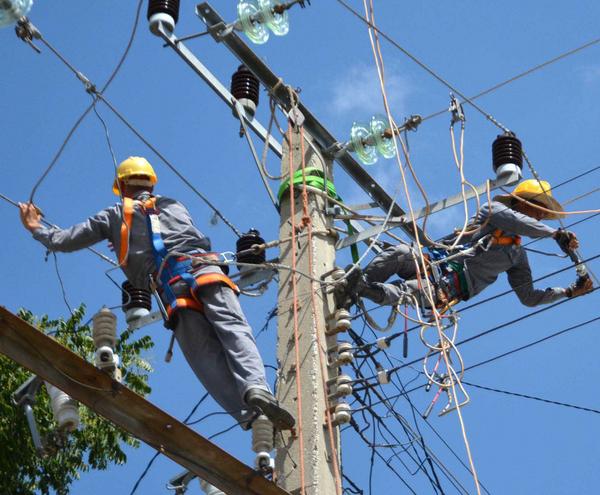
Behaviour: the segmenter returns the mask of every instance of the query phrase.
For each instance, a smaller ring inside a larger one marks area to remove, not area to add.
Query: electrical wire
[[[492,86],[468,98],[472,101],[489,94],[515,81],[533,73],[552,64],[599,43],[600,42],[600,38],[596,38],[575,48],[562,53],[503,81]],[[422,118],[421,123],[422,122],[446,113],[449,109],[445,108]],[[466,101],[460,102],[465,104]]]
[[[134,495],[141,482],[145,477],[149,471],[153,464],[156,459],[161,455],[161,451],[157,451],[150,460],[143,471],[138,478],[135,483],[131,490],[129,495]],[[189,419],[191,418],[198,408],[207,398],[209,394],[205,393],[199,401],[195,404],[182,423],[188,425],[194,423],[188,423]]]
[[[465,368],[465,371],[471,370],[488,364],[505,357],[535,346],[559,336],[586,326],[596,322],[600,320],[600,315],[585,321],[568,327],[553,333],[545,337],[502,353]],[[388,399],[394,399],[423,388],[427,385],[427,383],[423,383],[400,394],[392,396]],[[372,405],[376,405],[385,402],[381,401]]]
[[[360,20],[364,22],[373,32],[375,32],[403,53],[433,77],[453,92],[462,98],[464,102],[469,104],[495,125],[506,132],[510,132],[509,129],[496,120],[492,115],[488,113],[446,80],[407,50],[391,37],[377,27],[372,21],[362,15],[354,9],[343,0],[337,0],[338,3]]]
[[[249,146],[251,154],[259,172],[261,179],[269,197],[276,211],[279,211],[278,203],[270,187],[260,159],[258,155],[251,137],[248,131],[244,116],[242,112],[241,105],[237,100],[233,100],[233,107],[238,115],[243,131],[244,136],[245,136]],[[268,135],[265,141],[268,145],[269,137]]]
[[[463,384],[480,389],[502,394],[546,403],[589,412],[600,414],[600,410],[576,405],[572,404],[543,398],[526,394],[519,393],[485,386],[469,382],[463,380]]]
[[[57,152],[43,173],[33,186],[29,199],[29,203],[33,203],[35,193],[57,162],[74,133],[95,105],[95,100],[91,105],[87,107],[74,124],[63,141]],[[136,34],[140,16],[141,8],[143,4],[143,0],[139,0],[137,5],[133,24],[129,38],[126,47],[117,64],[111,73],[109,77],[102,87],[99,93],[104,93],[112,83],[121,69],[130,52]],[[72,67],[59,53],[55,51],[53,47],[47,45],[58,57],[70,67]]]
[[[370,3],[370,8],[367,7],[367,0],[363,0],[365,13],[368,17],[367,23],[369,27],[368,31],[377,69],[384,104],[390,129],[395,128],[387,98],[383,73],[383,59],[379,42],[379,36],[380,32],[375,26],[374,9],[373,0]],[[448,340],[441,327],[439,315],[434,302],[433,290],[429,279],[425,277],[426,292],[424,292],[430,303],[438,332],[441,349],[441,354],[445,362],[453,397],[457,398],[455,379],[468,401],[468,396],[460,383],[460,379],[458,375],[453,376],[453,369],[445,348],[445,341],[454,349],[458,356],[460,355],[453,342]],[[392,135],[395,151],[395,155],[401,175],[405,194],[412,220],[415,238],[421,265],[425,274],[427,269],[416,223],[408,186],[399,153],[395,134]],[[479,495],[481,491],[475,466],[461,411],[461,405],[456,398],[455,408],[458,418],[476,490]],[[427,70],[441,80],[437,75],[427,68]],[[475,108],[479,108],[475,104],[471,103]],[[418,272],[416,277],[421,278]],[[344,1],[338,0],[345,5]],[[489,115],[488,118],[494,119]],[[419,267],[417,263],[417,272]],[[419,62],[422,66],[427,67]],[[405,53],[409,53],[402,49]]]
[[[523,286],[526,284],[522,284],[515,287],[486,298],[460,309],[461,313],[509,294]],[[570,263],[569,265],[541,276],[532,280],[532,283],[535,283],[571,269],[577,265],[574,263]],[[403,335],[403,332],[397,332],[385,338],[387,345],[397,338]],[[588,263],[597,259],[600,258],[600,254],[597,254],[589,258],[582,260],[583,263]],[[368,343],[363,347],[356,350],[364,350],[377,345],[377,341],[375,342]],[[587,220],[594,218],[600,214],[594,214],[575,223],[582,223]],[[422,324],[407,329],[407,334],[422,327]],[[356,319],[362,317],[366,313],[362,312],[353,316],[352,319]],[[366,311],[369,312],[381,307],[382,306],[377,306]],[[535,240],[523,246],[526,246],[540,239]],[[533,312],[537,315],[537,310]],[[549,309],[547,307],[543,309]]]
[[[86,115],[91,110],[98,100],[102,101],[117,117],[128,128],[154,153],[162,160],[164,164],[193,191],[234,233],[241,238],[241,231],[236,228],[212,203],[208,198],[195,187],[191,183],[166,157],[159,152],[157,148],[150,143],[110,102],[101,91],[97,90],[94,84],[78,70],[70,64],[66,58],[57,50],[40,34],[39,39],[43,43],[84,83],[86,89],[95,99],[86,112]],[[45,171],[42,178],[36,184],[32,193],[37,189],[54,164]],[[31,203],[33,199],[33,193],[30,198]],[[79,119],[83,120],[84,116]],[[74,128],[71,134],[74,132]]]
[[[456,348],[464,344],[468,343],[495,332],[501,329],[506,328],[524,320],[555,308],[556,307],[571,301],[575,299],[575,298],[570,299],[566,298],[552,304],[545,306],[538,310],[533,311],[504,323],[495,326],[460,341],[456,343]],[[425,356],[421,357],[421,358],[413,360],[391,369],[387,372],[390,376],[396,373],[406,367],[417,363],[423,360]],[[372,376],[366,380],[373,380],[377,378],[376,376]],[[595,287],[590,293],[590,294],[599,289],[599,287]],[[465,371],[473,367],[465,367]]]
[[[419,412],[412,401],[409,395],[405,394],[403,396],[407,401],[413,413],[414,424],[422,441],[423,439],[416,418],[417,413],[425,423],[467,471],[472,475],[469,467],[454,450],[431,423],[426,418],[422,418]],[[396,376],[402,390],[391,379],[390,382],[399,392],[405,392],[407,384],[403,383],[398,373]],[[349,332],[353,340],[360,347],[364,342],[363,338],[359,336],[353,331]],[[370,359],[376,368],[383,368],[379,362],[371,354],[365,358]],[[389,354],[384,349],[382,350],[390,365],[392,364]],[[442,469],[447,470],[432,452],[429,454],[434,457]],[[420,370],[416,370],[416,376],[411,382],[415,380],[424,373]],[[480,481],[481,488],[489,495],[490,493],[484,484]],[[383,404],[387,406],[390,401],[384,401]],[[423,442],[423,447],[427,453],[427,448]]]

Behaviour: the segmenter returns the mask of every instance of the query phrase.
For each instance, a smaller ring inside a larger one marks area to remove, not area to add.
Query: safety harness
[[[468,285],[465,273],[465,266],[463,261],[445,260],[450,257],[447,250],[439,248],[429,248],[429,253],[426,258],[430,261],[430,278],[448,304],[452,304],[460,300],[465,300],[469,299]],[[496,229],[491,233],[482,238],[475,245],[467,246],[463,246],[464,250],[457,254],[464,254],[471,249],[475,251],[478,249],[486,250],[494,246],[521,246],[521,236],[517,235],[507,235],[500,229]]]
[[[219,257],[218,253],[191,252],[184,256],[177,257],[169,254],[162,237],[159,216],[159,211],[156,206],[157,197],[151,197],[143,201],[125,197],[123,201],[123,221],[121,227],[121,240],[119,256],[119,262],[122,266],[126,266],[129,247],[129,234],[131,230],[135,206],[137,205],[146,218],[148,232],[153,251],[156,270],[151,277],[165,302],[166,318],[165,325],[168,329],[174,327],[176,312],[181,309],[188,309],[203,312],[203,306],[197,295],[198,287],[218,283],[224,284],[231,288],[238,295],[240,291],[235,283],[223,273],[210,273],[195,275],[194,273],[208,261],[218,261]],[[189,294],[177,296],[171,286],[180,281],[184,281],[189,289]]]

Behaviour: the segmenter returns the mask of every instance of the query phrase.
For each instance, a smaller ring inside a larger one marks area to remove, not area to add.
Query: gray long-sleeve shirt
[[[471,297],[477,294],[494,282],[501,273],[506,272],[508,277],[508,281],[522,303],[527,306],[534,306],[553,302],[566,296],[564,288],[548,288],[544,290],[534,288],[531,271],[525,249],[519,245],[514,244],[509,246],[495,245],[491,246],[487,251],[479,252],[464,259],[465,273]],[[498,202],[492,202],[482,206],[474,220],[476,225],[482,225],[489,215],[489,222],[469,240],[476,241],[499,228],[508,236],[518,235],[534,238],[551,236],[555,233],[554,229],[530,217],[516,211]]]
[[[33,233],[33,237],[51,251],[71,252],[85,248],[103,240],[108,240],[113,244],[116,253],[120,252],[122,216],[122,204],[118,203],[101,211],[83,222],[66,229],[41,227]],[[163,240],[168,251],[188,252],[210,250],[210,241],[194,226],[191,216],[185,207],[176,200],[160,196],[156,196]],[[148,275],[156,270],[152,247],[148,233],[146,216],[141,212],[140,207],[135,206],[129,237],[129,248],[127,264],[122,270],[134,287],[148,288],[149,282]],[[135,196],[139,199],[144,193]]]

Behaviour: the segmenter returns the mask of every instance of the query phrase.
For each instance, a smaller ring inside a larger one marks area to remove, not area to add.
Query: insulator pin
[[[132,321],[142,317],[148,315],[152,307],[152,298],[151,294],[148,290],[135,288],[133,286],[128,280],[122,283],[122,308],[125,313],[125,317],[128,324]]]
[[[327,382],[331,390],[329,397],[330,401],[341,397],[345,397],[352,394],[353,389],[351,376],[346,375],[340,375],[332,379]]]
[[[110,309],[103,307],[99,312],[94,315],[93,320],[92,337],[93,335],[94,344],[97,349],[106,346],[114,349],[116,342],[116,331],[117,317]]]
[[[73,399],[67,394],[51,384],[47,382],[45,382],[46,389],[50,398],[50,402],[54,417],[60,429],[66,431],[74,431],[80,423],[79,408],[78,402]]]
[[[232,75],[231,82],[231,93],[238,101],[242,106],[250,118],[254,116],[259,102],[259,94],[260,84],[258,78],[244,65],[240,65],[236,72]],[[234,108],[234,116],[238,117],[237,113]]]
[[[522,145],[520,140],[514,134],[505,134],[497,136],[492,145],[493,170],[498,177],[504,175],[512,173],[517,173],[520,178],[523,165]]]
[[[202,479],[200,479],[200,485],[202,489],[206,495],[225,495],[225,493],[220,490],[206,481]]]
[[[351,408],[349,404],[341,402],[335,406],[335,411],[333,415],[332,422],[334,426],[338,426],[349,422],[351,418]]]
[[[166,31],[170,33],[174,31],[175,26],[178,21],[180,4],[179,0],[149,0],[148,4],[147,17],[149,24],[150,31],[157,36],[159,35],[158,27],[161,23]]]
[[[339,367],[343,365],[347,365],[354,361],[354,356],[352,350],[353,348],[351,343],[345,342],[341,342],[336,345],[330,348],[329,351],[332,355],[332,360],[330,366],[335,367]]]
[[[347,331],[351,326],[351,316],[348,310],[344,309],[338,309],[330,320],[328,326],[327,335],[333,335],[338,333]]]
[[[236,242],[236,258],[238,262],[252,264],[263,264],[266,260],[266,254],[264,250],[253,252],[252,250],[254,245],[264,244],[265,240],[260,236],[260,232],[255,229],[250,229],[247,233],[243,234]],[[249,267],[239,266],[240,271],[247,270]]]

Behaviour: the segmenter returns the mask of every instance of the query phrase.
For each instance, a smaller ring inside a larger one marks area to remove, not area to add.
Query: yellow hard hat
[[[547,219],[556,219],[565,217],[562,206],[552,195],[550,184],[546,181],[534,179],[529,179],[523,181],[516,186],[512,194],[528,201],[532,201],[541,205],[547,209],[556,213],[545,212]],[[513,196],[507,194],[494,197],[494,201],[500,202],[511,207]]]
[[[120,193],[117,180],[127,182],[131,177],[140,178],[147,178],[149,185],[155,185],[157,182],[157,177],[151,164],[143,157],[132,156],[121,162],[117,169],[117,176],[114,181],[113,186],[113,193],[118,196]]]

